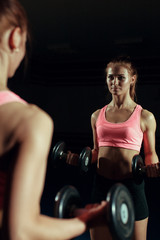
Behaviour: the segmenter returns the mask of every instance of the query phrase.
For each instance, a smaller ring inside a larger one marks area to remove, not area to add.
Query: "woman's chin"
[[[15,75],[16,69],[11,71],[8,73],[8,78],[11,78]]]

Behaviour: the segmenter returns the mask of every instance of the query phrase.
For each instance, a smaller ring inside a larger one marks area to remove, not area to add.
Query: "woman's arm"
[[[73,238],[85,232],[88,226],[92,226],[97,216],[103,216],[104,204],[92,208],[85,214],[72,219],[59,219],[50,217],[40,214],[40,202],[44,186],[48,156],[50,148],[53,130],[53,123],[49,116],[37,108],[26,106],[23,112],[21,121],[15,130],[14,138],[16,139],[17,147],[17,152],[12,171],[10,184],[7,195],[3,221],[4,239],[15,240],[66,240]]]
[[[155,147],[155,137],[156,125],[156,121],[154,115],[150,112],[146,110],[142,110],[141,127],[144,133],[143,144],[144,142],[144,148],[145,160],[145,164],[148,165],[153,164],[159,162]]]
[[[156,125],[156,121],[154,115],[150,112],[146,110],[142,110],[142,117],[141,126],[144,133],[144,139],[143,137],[144,147],[145,161],[146,169],[146,173],[148,177],[159,177],[160,175],[160,171],[159,160],[156,152],[155,145],[155,139]]]
[[[92,161],[93,163],[97,161],[98,157],[98,145],[97,141],[96,126],[96,121],[99,114],[99,111],[101,110],[98,110],[92,114],[91,117],[91,123],[93,138],[93,142],[92,157]]]
[[[44,186],[47,162],[53,130],[53,125],[52,121],[48,115],[36,109],[38,108],[28,110],[24,110],[23,115],[23,119],[16,129],[15,138],[17,138],[17,152],[14,165],[12,171],[9,191],[7,197],[6,207],[4,213],[4,220],[3,225],[5,229],[4,239],[19,240],[19,239],[38,240],[63,239],[63,240],[72,238],[81,234],[86,230],[86,224],[78,219],[64,220],[52,218],[40,214],[40,202]]]

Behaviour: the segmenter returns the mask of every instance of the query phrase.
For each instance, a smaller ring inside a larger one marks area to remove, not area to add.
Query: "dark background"
[[[136,63],[139,74],[137,86],[137,102],[154,114],[157,122],[156,141],[156,148],[158,156],[160,156],[160,126],[159,122],[160,94],[160,33],[159,29],[160,21],[160,13],[159,15],[160,4],[158,0],[110,0],[106,1],[102,0],[97,1],[93,0],[50,0],[42,1],[20,0],[27,12],[30,23],[32,35],[32,53],[29,57],[29,63],[26,72],[23,71],[24,63],[21,65],[14,78],[9,81],[10,88],[16,92],[27,101],[36,104],[50,114],[54,121],[55,129],[52,146],[58,141],[63,140],[67,143],[67,148],[78,153],[86,146],[92,147],[92,134],[90,124],[90,117],[93,112],[107,104],[107,92],[105,84],[105,67],[110,58],[116,55],[125,54],[130,55]],[[77,187],[80,192],[84,202],[89,202],[93,176],[92,172],[87,176],[80,176],[77,169],[67,167],[63,169],[59,170],[52,169],[49,161],[46,178],[46,182],[41,204],[42,208],[42,213],[52,216],[53,202],[55,194],[60,188],[66,184],[71,184]],[[158,230],[159,224],[159,180],[146,180],[146,187],[147,197],[150,209],[150,217],[148,231],[148,239],[158,240],[160,235]],[[88,232],[79,238],[83,239],[89,239]]]

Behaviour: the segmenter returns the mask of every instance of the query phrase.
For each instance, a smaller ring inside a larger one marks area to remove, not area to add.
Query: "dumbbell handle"
[[[69,152],[66,153],[66,163],[73,166],[78,166],[79,162],[78,164],[79,159],[79,155],[75,153],[73,153],[69,151]],[[70,155],[71,155],[71,157],[67,157]]]
[[[87,172],[91,161],[92,153],[90,148],[89,147],[83,148],[80,154],[73,153],[69,151],[66,152],[66,146],[65,142],[61,142],[63,141],[59,142],[53,147],[53,149],[51,158],[52,160],[52,164],[55,166],[61,166],[65,163],[67,163],[67,164],[80,167],[81,170],[85,172]]]
[[[71,165],[73,165],[77,166],[78,164],[78,158],[76,162],[77,163],[72,164],[74,163],[67,161],[67,158],[69,154],[69,152],[67,152],[68,153],[64,152],[60,152],[59,156],[59,160],[63,160],[67,163]],[[76,155],[78,154],[70,152],[71,154]]]
[[[155,163],[150,165],[141,166],[139,167],[139,171],[143,173],[141,174],[146,174],[146,170],[149,166],[149,169],[151,166],[151,168],[155,165],[157,165],[159,167],[157,168],[158,174],[160,174],[160,162],[157,162],[159,163]],[[158,176],[159,176],[159,175],[158,175]]]
[[[150,166],[156,165],[160,166],[160,162],[156,162],[158,163],[152,163],[154,164],[145,165],[138,168],[141,169],[143,171],[145,171],[146,168]]]

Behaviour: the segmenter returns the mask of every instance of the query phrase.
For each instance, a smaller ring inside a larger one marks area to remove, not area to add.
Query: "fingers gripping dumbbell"
[[[144,162],[141,156],[139,155],[135,155],[132,160],[132,172],[134,179],[137,184],[140,184],[143,180],[145,176],[150,177],[159,177],[160,175],[160,164],[158,163],[153,164],[145,166],[144,163]]]
[[[54,146],[51,157],[52,161],[52,164],[57,167],[57,166],[61,166],[65,164],[66,164],[67,156],[68,152],[67,154],[66,146],[65,142],[61,141]],[[78,158],[78,160],[76,164],[80,169],[80,170],[84,172],[88,172],[89,168],[90,168],[92,156],[92,152],[90,148],[89,147],[85,147],[81,152]]]
[[[124,185],[120,184],[115,184],[108,193],[106,197],[106,202],[107,202],[105,210],[103,214],[104,215],[105,223],[110,229],[112,235],[115,240],[130,240],[132,237],[134,226],[135,217],[133,204],[131,196],[128,190]],[[75,187],[71,186],[65,186],[58,192],[55,198],[54,211],[54,217],[59,218],[68,218],[79,217],[83,215],[86,210],[87,214],[89,210],[86,208],[82,208],[81,200],[79,193]],[[97,224],[96,220],[98,216],[92,215],[92,219],[88,220],[92,223],[88,225],[92,228],[94,225],[94,220]],[[94,209],[94,204],[93,207]]]

